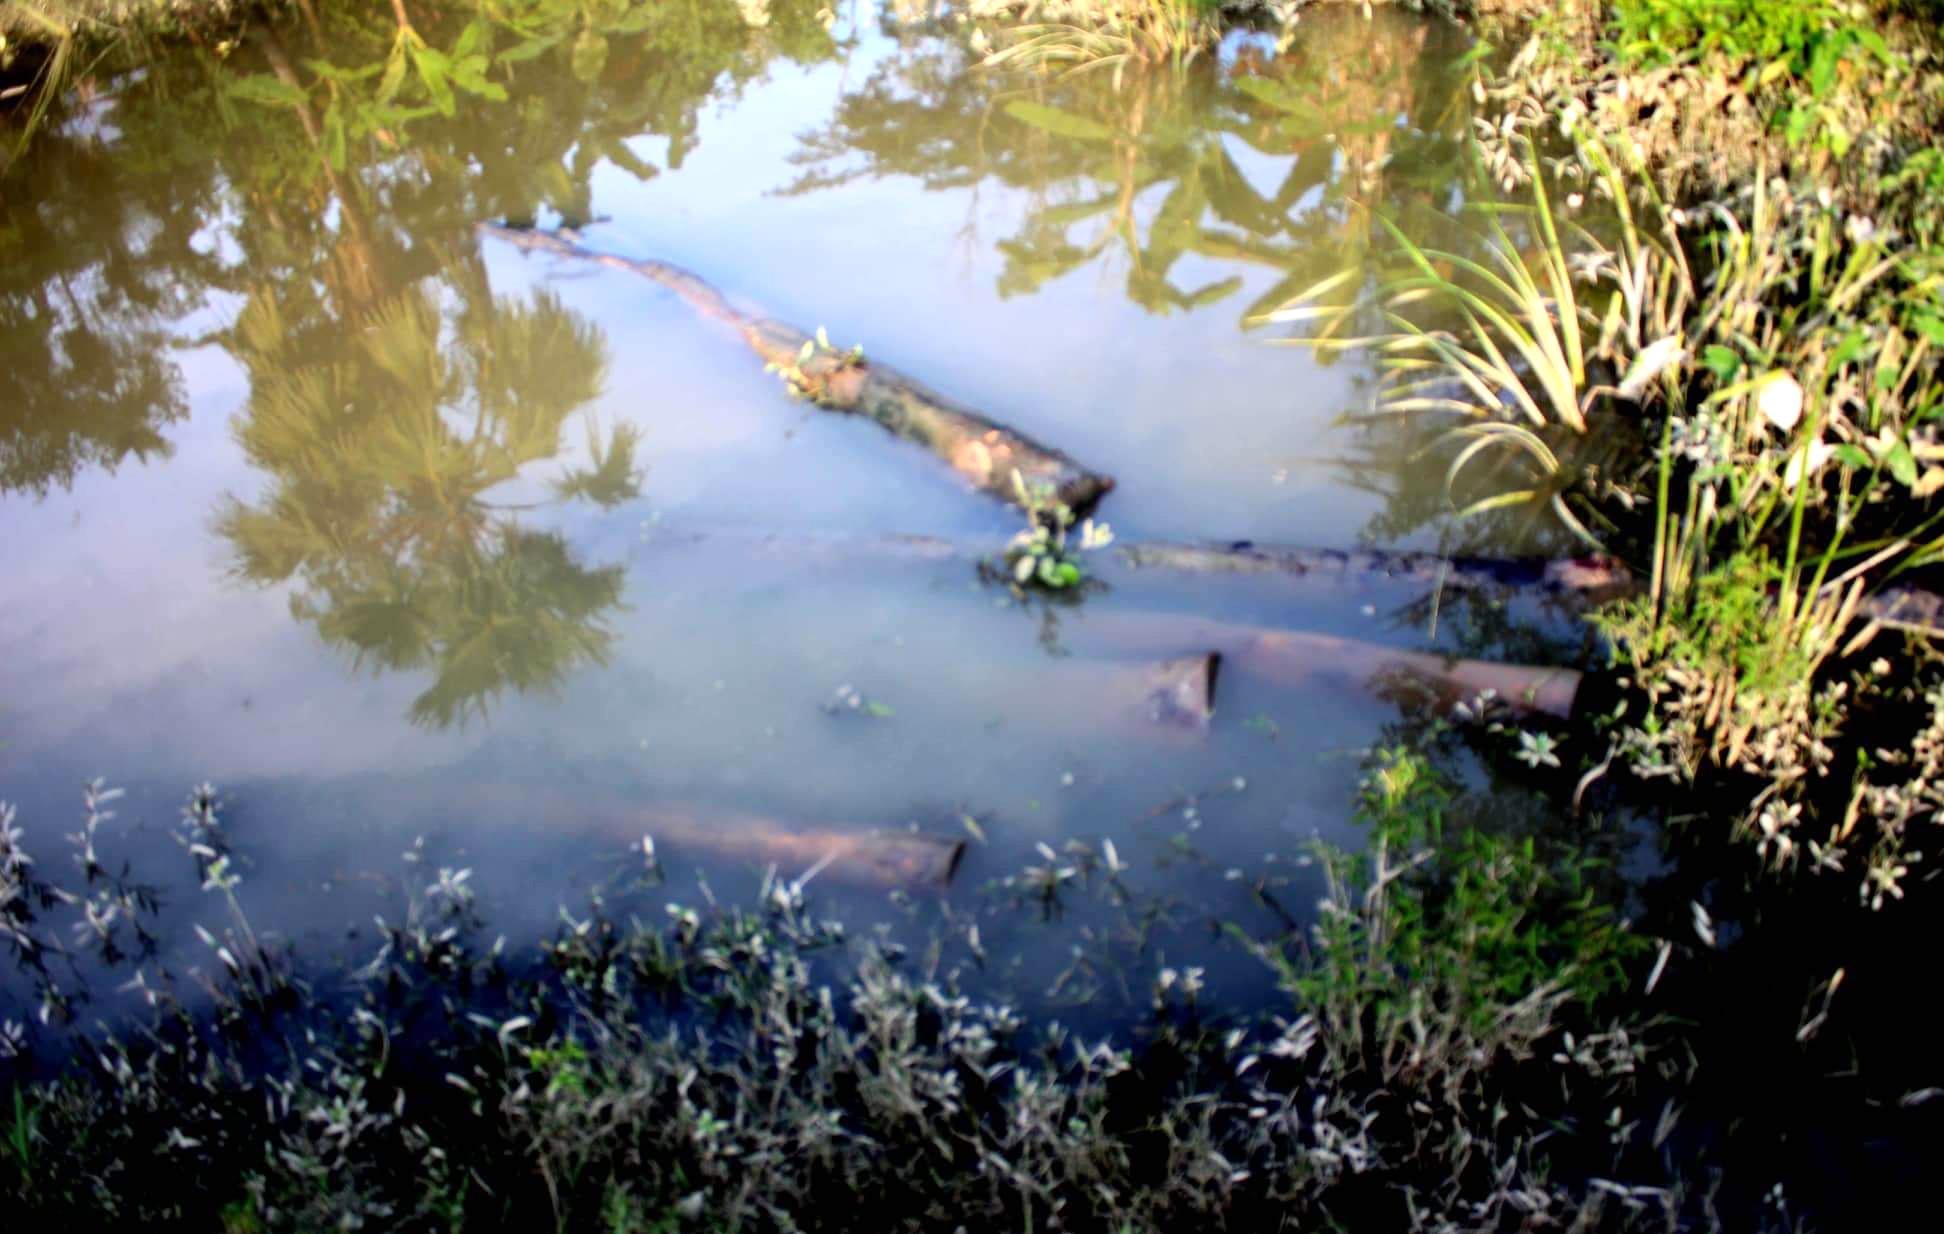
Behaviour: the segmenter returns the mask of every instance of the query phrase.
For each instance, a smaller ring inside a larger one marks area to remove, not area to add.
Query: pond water
[[[1267,915],[1253,872],[1284,862],[1297,912],[1316,895],[1295,859],[1313,836],[1354,845],[1350,809],[1362,754],[1401,713],[1328,670],[1308,684],[1223,674],[1209,730],[1188,733],[1144,720],[1135,683],[1156,646],[1198,652],[1187,619],[1315,631],[1400,646],[1456,645],[1464,622],[1433,630],[1410,583],[1134,575],[1102,559],[1104,586],[1072,602],[1021,601],[974,569],[1023,524],[1019,511],[968,490],[937,460],[866,422],[793,403],[736,335],[631,273],[532,256],[474,230],[480,220],[579,226],[587,248],[680,263],[743,305],[851,345],[1119,480],[1099,512],[1122,538],[1436,547],[1447,530],[1441,474],[1408,428],[1341,421],[1367,399],[1368,362],[1273,345],[1247,318],[1359,260],[1378,224],[1451,213],[1467,119],[1453,30],[1387,14],[1320,13],[1286,52],[1244,37],[1183,72],[1053,81],[977,71],[965,35],[902,6],[846,10],[826,29],[812,5],[776,0],[754,26],[733,6],[695,0],[608,29],[531,17],[526,33],[427,31],[433,46],[491,50],[486,85],[458,91],[448,116],[416,76],[389,105],[375,96],[391,35],[377,7],[259,30],[232,49],[173,51],[38,136],[0,199],[0,788],[49,864],[90,776],[129,787],[105,848],[156,847],[194,781],[221,788],[260,928],[334,938],[403,892],[398,854],[422,835],[428,864],[471,867],[493,913],[535,930],[589,886],[640,872],[640,837],[683,810],[702,827],[659,844],[671,897],[743,895],[765,862],[721,835],[761,818],[782,830],[908,828],[974,842],[944,896],[852,892],[859,913],[975,915],[1048,846],[1104,841],[1189,925]],[[1502,522],[1465,530],[1473,551],[1533,548]],[[1076,955],[1064,945],[1023,962],[1046,985]],[[888,536],[936,536],[962,551],[922,552]]]

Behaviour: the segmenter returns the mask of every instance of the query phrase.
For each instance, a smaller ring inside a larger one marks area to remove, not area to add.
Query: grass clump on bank
[[[464,871],[439,870],[351,983],[259,938],[238,906],[238,879],[214,793],[199,789],[185,808],[180,837],[229,923],[204,933],[209,965],[172,975],[141,959],[131,988],[149,1009],[143,1027],[35,1037],[10,1023],[10,1100],[0,1114],[0,1181],[35,1221],[238,1230],[342,1228],[850,1229],[862,1197],[877,1228],[1181,1229],[1374,1221],[1398,1229],[1497,1229],[1539,1218],[1589,1229],[1673,1223],[1700,1198],[1672,1179],[1644,1114],[1616,1133],[1607,1115],[1647,1100],[1656,1085],[1645,1037],[1609,1014],[1605,999],[1637,950],[1614,918],[1575,888],[1576,866],[1542,862],[1517,842],[1443,830],[1447,787],[1419,756],[1391,750],[1374,765],[1362,808],[1376,841],[1365,857],[1325,850],[1330,892],[1315,933],[1248,942],[1279,974],[1288,1014],[1262,1021],[1205,1014],[1199,972],[1158,971],[1151,1019],[1127,1038],[1089,1041],[960,988],[961,969],[921,977],[888,940],[852,941],[787,884],[769,883],[752,910],[670,908],[662,928],[623,919],[601,902],[568,916],[532,964],[490,945]],[[104,919],[90,907],[127,889],[98,862],[75,889],[41,880],[12,821],[5,836],[5,921],[17,962],[49,983],[66,928]],[[108,932],[139,930],[147,911],[131,902]],[[105,857],[114,840],[96,824],[83,832]]]
[[[1364,348],[1380,369],[1371,422],[1400,423],[1448,462],[1447,489],[1460,516],[1551,510],[1560,546],[1589,544],[1630,564],[1641,587],[1594,615],[1611,657],[1613,689],[1585,696],[1585,730],[1565,746],[1574,803],[1647,805],[1665,820],[1657,834],[1666,870],[1642,886],[1649,931],[1699,942],[1668,997],[1697,1016],[1687,1040],[1706,1083],[1790,1096],[1743,1103],[1743,1135],[1786,1153],[1804,1109],[1832,1143],[1871,1144],[1854,1159],[1879,1169],[1936,1132],[1937,1065],[1929,1045],[1896,1028],[1909,940],[1938,926],[1944,666],[1933,645],[1944,540],[1935,499],[1943,489],[1944,195],[1938,192],[1944,91],[1929,24],[1893,6],[1620,0],[1494,24],[1487,34],[1507,52],[1476,63],[1473,159],[1464,215],[1439,238],[1392,235],[1371,279],[1321,283],[1269,313],[1325,349]]]
[[[264,7],[263,1],[229,0],[5,0],[0,3],[0,110],[23,108],[27,117],[9,161],[17,155],[59,97],[98,66],[138,62],[150,40],[160,37],[184,37],[213,43],[221,40],[220,31],[245,9]]]
[[[1912,708],[1902,679],[1913,674],[1921,698],[1932,670],[1858,615],[1894,611],[1883,597],[1934,572],[1944,540],[1929,501],[1944,485],[1936,418],[1944,400],[1937,350],[1944,345],[1944,260],[1934,162],[1944,99],[1927,36],[1913,24],[1818,0],[1778,5],[1627,0],[1539,20],[1501,73],[1478,70],[1477,185],[1510,199],[1474,203],[1479,221],[1436,247],[1393,233],[1393,272],[1379,281],[1377,329],[1349,340],[1321,330],[1321,347],[1372,346],[1384,366],[1380,413],[1449,418],[1450,481],[1488,454],[1502,464],[1497,485],[1468,500],[1466,514],[1544,500],[1578,539],[1630,560],[1645,588],[1598,619],[1618,654],[1630,698],[1611,722],[1619,761],[1648,777],[1708,786],[1732,825],[1777,866],[1844,873],[1874,906],[1932,847],[1900,807],[1882,815],[1875,804],[1929,799],[1928,785],[1901,777],[1894,741],[1849,718]],[[1335,322],[1366,311],[1354,302],[1325,307],[1313,292],[1268,319]],[[1690,137],[1713,153],[1697,162]]]

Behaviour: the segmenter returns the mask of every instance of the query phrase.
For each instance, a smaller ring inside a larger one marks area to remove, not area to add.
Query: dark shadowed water
[[[911,829],[973,842],[949,892],[895,912],[975,917],[1049,847],[1112,840],[1126,877],[1187,926],[1270,913],[1252,888],[1280,862],[1293,912],[1317,894],[1296,862],[1311,837],[1356,843],[1348,812],[1363,753],[1400,713],[1324,671],[1312,685],[1224,674],[1209,731],[1190,735],[1143,718],[1136,683],[1148,646],[1190,615],[1425,647],[1462,635],[1462,621],[1433,632],[1411,584],[1134,576],[1101,564],[1106,585],[1071,603],[1020,602],[974,568],[1023,524],[1017,511],[969,491],[931,456],[864,423],[794,403],[735,336],[640,277],[524,255],[473,230],[478,220],[580,225],[588,248],[680,263],[741,303],[878,358],[1118,479],[1100,513],[1121,537],[1437,547],[1446,528],[1442,476],[1405,427],[1339,421],[1365,403],[1366,365],[1275,345],[1248,318],[1361,259],[1381,213],[1408,223],[1453,209],[1465,112],[1452,31],[1412,20],[1320,13],[1286,53],[1240,37],[1184,72],[1056,82],[976,71],[963,34],[858,5],[825,29],[812,5],[775,0],[763,25],[699,0],[601,31],[530,14],[526,28],[426,34],[484,75],[440,93],[411,74],[394,100],[379,98],[388,17],[352,11],[257,31],[230,51],[173,51],[41,134],[0,197],[0,789],[51,866],[91,775],[129,786],[105,848],[155,847],[192,782],[222,789],[259,928],[335,936],[412,888],[397,856],[421,835],[431,864],[472,868],[492,912],[536,930],[593,884],[626,886],[659,810],[802,829]],[[743,895],[766,862],[663,836],[659,852],[676,900]],[[1024,960],[1035,981],[1086,998],[1088,977],[1068,974],[1085,929]],[[1467,527],[1470,549],[1529,549],[1516,526]],[[1126,926],[1092,891],[1068,894],[1088,930]],[[962,555],[905,552],[884,536],[947,538]],[[988,946],[1030,926],[1030,909],[989,920]],[[803,874],[800,850],[782,848],[778,873]]]

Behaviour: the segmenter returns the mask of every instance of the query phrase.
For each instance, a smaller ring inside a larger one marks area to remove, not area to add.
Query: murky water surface
[[[182,52],[120,82],[38,141],[0,203],[0,788],[51,863],[90,775],[130,786],[111,847],[155,844],[195,780],[222,788],[259,912],[286,933],[340,931],[404,888],[397,854],[423,834],[428,863],[474,867],[491,910],[539,925],[592,882],[638,873],[640,835],[681,812],[702,830],[662,836],[670,895],[742,894],[764,859],[708,830],[909,828],[974,842],[943,902],[919,893],[906,912],[974,914],[1049,846],[1112,839],[1129,882],[1172,899],[1180,922],[1265,914],[1251,886],[1273,852],[1295,880],[1281,895],[1300,912],[1316,893],[1294,861],[1311,835],[1355,843],[1347,812],[1361,753],[1399,713],[1323,673],[1312,686],[1224,674],[1205,735],[1152,724],[1139,703],[1145,662],[1187,616],[1431,645],[1413,587],[1102,573],[1109,585],[1069,604],[1020,603],[974,570],[1022,521],[875,425],[795,404],[734,335],[632,274],[531,257],[474,231],[477,220],[579,224],[589,248],[680,263],[744,306],[831,335],[1120,479],[1101,511],[1121,537],[1433,546],[1443,505],[1436,468],[1411,469],[1412,440],[1337,418],[1362,403],[1367,367],[1272,344],[1248,318],[1357,261],[1377,223],[1450,212],[1464,115],[1449,30],[1324,12],[1285,55],[1243,38],[1186,72],[1050,83],[974,71],[963,35],[860,5],[825,30],[809,5],[776,0],[759,28],[730,5],[693,0],[612,30],[558,24],[427,38],[493,50],[483,82],[378,94],[389,37],[379,16],[263,30],[224,56]],[[1028,962],[1048,985],[1072,959],[1065,944]],[[938,536],[963,552],[914,551],[894,535]]]

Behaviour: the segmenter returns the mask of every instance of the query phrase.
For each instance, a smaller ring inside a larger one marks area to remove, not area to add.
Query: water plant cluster
[[[1031,485],[1016,468],[1012,474],[1015,496],[1028,525],[1008,542],[1001,556],[1003,566],[997,573],[1017,589],[1034,588],[1058,593],[1080,588],[1087,578],[1080,554],[1105,548],[1114,541],[1110,524],[1090,518],[1078,521],[1078,537],[1072,536],[1077,518],[1072,508],[1059,500],[1049,485]]]

